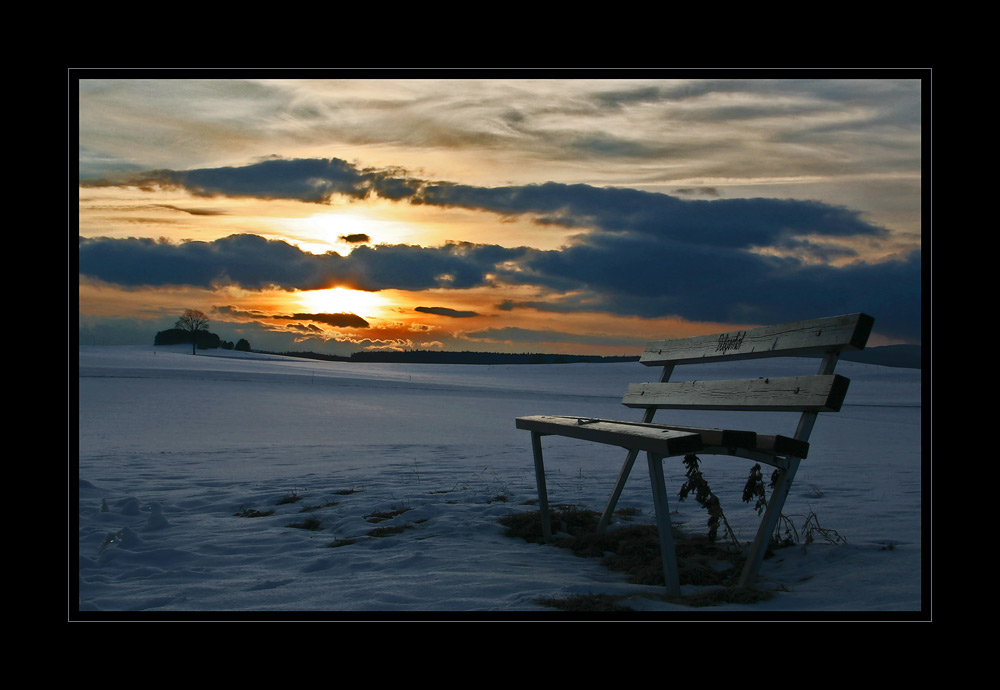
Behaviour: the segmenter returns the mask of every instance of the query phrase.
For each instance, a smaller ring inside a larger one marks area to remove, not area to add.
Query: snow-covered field
[[[635,363],[495,366],[337,363],[219,351],[192,356],[186,348],[79,347],[79,448],[70,441],[70,522],[79,528],[78,562],[70,558],[70,618],[314,618],[365,617],[560,618],[564,613],[538,605],[539,598],[591,593],[629,595],[625,603],[643,616],[702,618],[718,616],[913,618],[929,611],[929,551],[923,552],[924,524],[920,370],[842,362],[837,371],[853,380],[842,412],[821,416],[784,512],[799,526],[810,513],[848,542],[783,549],[763,564],[759,584],[775,596],[758,604],[695,608],[665,601],[656,587],[629,584],[625,576],[562,549],[503,536],[502,515],[537,509],[529,434],[514,428],[515,416],[557,414],[639,420],[642,413],[620,406],[628,382],[654,380],[657,372]],[[555,437],[544,438],[551,501],[602,510],[625,454],[621,449]],[[702,469],[741,539],[750,541],[759,517],[740,497],[751,463],[733,458],[704,456]],[[818,360],[782,359],[680,369],[674,377],[722,378],[815,372]],[[659,412],[656,420],[792,434],[794,416]],[[674,521],[685,529],[704,532],[705,512],[693,499],[676,500],[685,472],[680,458],[665,463]],[[637,521],[653,523],[652,501],[644,462],[638,462],[619,504],[640,509]],[[318,531],[288,527],[309,518],[319,519]],[[373,536],[373,529],[390,526],[406,528],[386,536]],[[376,524],[375,514],[404,511]],[[72,573],[78,566],[78,592],[73,591]],[[70,413],[75,403],[71,370]],[[243,517],[255,510],[269,515]]]

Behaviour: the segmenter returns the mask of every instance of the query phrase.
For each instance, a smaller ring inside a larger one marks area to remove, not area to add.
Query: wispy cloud
[[[822,171],[844,174],[860,163],[868,170],[913,165],[899,158],[898,151],[912,150],[913,136],[919,137],[921,85],[919,79],[729,79],[682,79],[642,78],[633,79],[564,79],[298,80],[234,79],[81,81],[81,173],[85,178],[108,172],[116,160],[127,169],[210,167],[209,161],[253,159],[319,145],[355,151],[391,145],[398,154],[415,154],[393,164],[411,165],[422,158],[444,166],[444,151],[461,167],[474,156],[521,163],[523,171],[547,171],[545,161],[604,162],[603,175],[636,175],[635,164],[645,160],[675,177],[762,175],[807,176]],[[624,165],[621,172],[612,168],[618,160]]]

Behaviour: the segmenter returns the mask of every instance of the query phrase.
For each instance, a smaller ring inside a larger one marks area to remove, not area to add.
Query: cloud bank
[[[487,244],[451,243],[436,247],[360,244],[348,255],[312,255],[284,242],[241,233],[209,242],[166,243],[147,239],[81,238],[79,248],[80,274],[126,287],[186,285],[208,288],[232,284],[248,289],[280,288],[304,290],[340,286],[366,290],[526,286],[577,295],[575,301],[531,303],[540,309],[600,311],[646,317],[676,316],[695,321],[770,322],[863,310],[876,316],[881,330],[901,337],[920,338],[921,251],[875,263],[853,261],[849,240],[880,241],[889,236],[886,229],[870,223],[854,210],[813,201],[764,198],[693,200],[632,189],[556,183],[491,188],[423,180],[397,170],[363,168],[335,159],[272,159],[245,166],[181,171],[164,170],[82,184],[182,188],[198,196],[248,197],[326,203],[336,196],[358,199],[374,196],[406,203],[484,211],[507,216],[526,215],[536,222],[580,230],[569,245],[555,251]]]
[[[273,159],[245,166],[181,171],[160,170],[135,175],[82,182],[85,187],[130,185],[146,189],[155,187],[181,188],[197,196],[251,197],[261,199],[286,199],[326,204],[336,195],[359,199],[375,196],[412,203],[486,211],[507,215],[532,214],[538,217],[538,222],[611,231],[629,231],[674,240],[727,247],[782,246],[792,238],[803,235],[842,237],[861,235],[884,237],[889,231],[865,222],[857,211],[812,201],[771,199],[685,200],[668,195],[624,188],[601,188],[583,184],[550,183],[490,188],[422,180],[408,176],[396,169],[358,168],[344,160],[328,159]],[[366,241],[366,236],[350,236],[350,241]]]

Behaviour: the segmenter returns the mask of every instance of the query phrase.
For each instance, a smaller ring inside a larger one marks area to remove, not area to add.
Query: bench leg
[[[655,511],[661,551],[661,558],[664,571],[665,586],[669,596],[680,596],[679,577],[673,537],[666,492],[662,458],[656,457],[652,452],[647,452],[647,456]]]
[[[631,449],[620,472],[611,496],[601,517],[597,529],[597,533],[603,533],[610,521],[612,515],[638,455],[638,449]],[[643,423],[651,423],[655,414],[655,408],[650,408],[645,411],[643,418]],[[668,365],[664,370],[660,378],[661,383],[668,380],[674,365]]]
[[[531,434],[531,442],[534,461],[540,516],[544,541],[549,542],[552,538],[545,479],[540,434],[533,431]]]
[[[639,451],[634,449],[629,451],[627,458],[620,472],[612,493],[598,524],[597,529],[597,533],[603,533],[609,523],[623,489],[629,476]]]
[[[766,508],[764,516],[749,553],[738,583],[740,587],[750,586],[755,579],[775,529],[796,472],[800,462],[800,458],[788,457],[788,469],[780,472],[779,477]]]

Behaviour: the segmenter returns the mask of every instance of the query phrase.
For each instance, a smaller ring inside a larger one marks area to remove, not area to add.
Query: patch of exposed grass
[[[640,514],[641,512],[638,508],[630,507],[624,507],[615,511],[614,515],[620,519],[626,521],[631,520],[635,516]]]
[[[596,531],[599,516],[592,511],[580,510],[572,506],[566,506],[559,510],[551,510],[549,514],[551,530],[554,535],[564,533],[569,535],[582,534]],[[502,517],[499,523],[506,528],[504,536],[521,538],[532,543],[544,543],[542,532],[540,515],[537,511],[528,513],[517,513]]]
[[[317,518],[310,517],[300,522],[287,524],[286,527],[308,530],[317,531],[322,529],[321,521]]]
[[[324,504],[320,504],[313,506],[307,506],[300,509],[300,512],[309,512],[337,505],[336,501],[330,501]]]
[[[294,490],[292,493],[282,498],[277,501],[276,505],[284,505],[293,503],[298,502],[302,498]]]
[[[251,518],[268,516],[274,513],[274,510],[262,511],[255,509],[246,508],[241,505],[239,510],[234,516]]]
[[[609,528],[602,533],[595,532],[599,517],[597,512],[568,507],[550,512],[554,546],[570,549],[576,556],[600,558],[603,566],[628,574],[628,581],[636,584],[662,586],[664,578],[657,528],[653,525],[633,525]],[[674,537],[679,579],[682,585],[714,586],[719,587],[683,600],[693,606],[706,606],[724,603],[752,603],[771,596],[755,588],[735,587],[736,581],[745,558],[741,552],[724,543],[713,541],[704,536],[687,536],[675,529]],[[543,543],[539,512],[506,515],[500,522],[505,528],[505,536],[521,538],[534,543]],[[568,602],[559,606],[609,606],[611,601],[597,599],[589,603],[583,600]],[[588,610],[615,610],[594,608]]]
[[[372,537],[380,538],[398,534],[408,529],[412,529],[413,525],[408,524],[401,526],[385,526],[376,528],[368,532],[368,535]]]
[[[602,594],[586,594],[584,595],[573,595],[562,598],[548,598],[539,600],[539,604],[543,606],[571,612],[617,612],[634,611],[630,608],[619,603],[624,597]]]
[[[703,591],[686,598],[684,603],[694,607],[713,606],[730,603],[743,604],[751,604],[770,599],[771,593],[757,588],[733,586]]]
[[[386,511],[377,511],[363,516],[365,520],[371,523],[376,523],[388,520],[412,510],[412,508],[406,507],[401,507]]]

